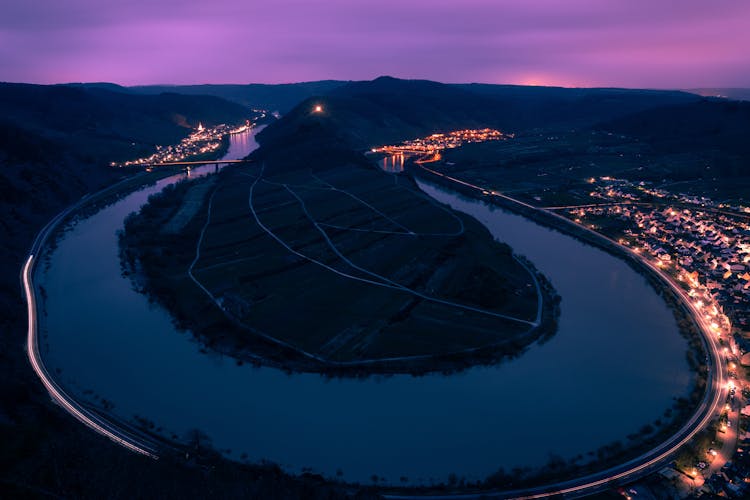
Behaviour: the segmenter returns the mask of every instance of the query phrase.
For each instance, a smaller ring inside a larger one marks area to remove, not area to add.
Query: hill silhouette
[[[171,92],[189,95],[212,95],[253,108],[286,113],[301,101],[309,97],[327,93],[347,83],[346,82],[331,80],[283,84],[269,84],[183,85],[176,86],[162,85],[137,86],[133,87],[120,87],[120,91],[142,94],[160,94],[166,92]]]
[[[647,144],[656,151],[663,153],[701,153],[712,158],[713,175],[726,176],[747,176],[750,172],[750,143],[747,139],[750,134],[750,102],[730,101],[719,99],[702,99],[697,102],[678,105],[661,107],[637,113],[598,125],[598,128],[634,137]]]
[[[641,138],[657,148],[681,148],[696,149],[713,148],[740,154],[750,154],[750,143],[746,140],[750,132],[750,102],[729,101],[716,99],[703,99],[697,102],[687,104],[663,107],[644,111],[623,117],[600,125],[601,128]]]
[[[750,101],[750,88],[698,88],[694,89],[687,89],[686,91],[706,97],[720,97],[737,100]]]
[[[701,98],[691,94],[667,91],[604,89],[575,89],[468,84],[453,85],[421,80],[402,80],[389,77],[381,77],[369,82],[354,82],[338,87],[326,95],[308,98],[262,132],[258,138],[264,148],[259,153],[286,157],[290,167],[303,158],[332,158],[336,154],[350,154],[355,150],[363,150],[378,145],[461,128],[491,127],[510,132],[539,128],[547,129],[591,126],[600,121],[609,120],[647,109],[673,104],[694,102]],[[313,112],[316,106],[322,106],[322,112]]]
[[[54,145],[55,154],[66,153],[87,161],[111,161],[139,156],[153,150],[155,145],[178,142],[202,121],[204,125],[242,122],[250,116],[249,111],[237,104],[212,96],[188,96],[177,94],[166,94],[143,96],[113,91],[96,86],[90,87],[50,86],[19,84],[0,84],[0,128],[23,130],[28,137],[37,136],[39,140]],[[38,148],[21,147],[6,138],[0,143],[0,150],[16,159],[23,159],[24,155],[41,153]]]

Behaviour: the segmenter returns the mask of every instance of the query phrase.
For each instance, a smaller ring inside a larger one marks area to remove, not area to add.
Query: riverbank
[[[122,278],[115,228],[163,184],[133,194],[79,223],[62,241],[43,280],[49,291],[48,338],[52,368],[61,368],[61,381],[109,400],[112,412],[128,420],[134,415],[177,439],[192,428],[200,428],[224,456],[241,461],[272,461],[297,474],[312,470],[329,478],[369,484],[375,474],[379,485],[448,484],[451,473],[469,485],[494,473],[499,466],[543,467],[549,452],[571,459],[628,434],[663,414],[662,400],[683,393],[683,383],[663,376],[683,369],[683,358],[670,354],[682,341],[670,324],[671,314],[657,298],[637,274],[602,252],[594,252],[571,238],[543,230],[522,218],[490,213],[479,206],[474,218],[482,221],[494,237],[506,240],[531,258],[560,289],[564,297],[561,332],[514,361],[488,368],[477,367],[452,377],[438,375],[332,379],[313,374],[286,375],[277,369],[238,366],[234,359],[209,352],[203,354],[191,337],[177,334],[168,314],[134,291],[129,278]],[[625,294],[607,281],[566,278],[583,259],[588,269],[619,271],[622,284],[632,283]],[[659,342],[665,353],[643,353],[639,344],[646,339]],[[497,233],[497,226],[527,228],[530,233]],[[235,206],[248,206],[241,185]],[[591,304],[606,304],[606,315],[590,309]],[[540,252],[529,251],[528,242],[551,250]],[[613,346],[621,356],[613,360],[606,359]],[[633,318],[629,310],[645,311],[646,317]],[[530,411],[544,401],[545,412]],[[616,335],[632,331],[629,336],[615,342]],[[571,408],[565,401],[581,401]]]
[[[676,434],[684,432],[683,423],[695,418],[696,413],[702,405],[708,403],[707,385],[709,366],[706,340],[691,311],[668,283],[651,268],[609,239],[579,226],[573,222],[558,216],[492,192],[488,189],[445,176],[428,168],[409,163],[408,172],[413,176],[463,194],[521,215],[543,226],[573,237],[585,244],[598,248],[624,261],[647,280],[669,306],[679,326],[680,333],[688,342],[687,361],[695,376],[688,398],[678,398],[664,416],[642,430],[639,436],[630,436],[628,445],[616,442],[602,448],[606,453],[595,463],[579,466],[562,462],[550,463],[547,471],[518,479],[520,471],[510,476],[501,470],[498,476],[489,478],[485,485],[491,488],[490,484],[507,489],[508,482],[519,487],[525,487],[562,480],[571,476],[582,476],[611,468],[640,456],[667,439],[673,439]]]
[[[209,497],[218,493],[234,498],[244,496],[267,497],[276,495],[292,498],[350,498],[353,491],[339,489],[312,477],[293,477],[276,467],[252,466],[231,461],[210,459],[210,455],[195,457],[194,448],[184,448],[191,453],[191,459],[186,461],[184,452],[174,456],[167,454],[156,461],[130,451],[84,426],[51,399],[49,394],[29,365],[25,349],[27,332],[27,309],[19,283],[19,271],[28,257],[30,245],[40,230],[56,215],[81,199],[99,205],[91,213],[112,204],[114,198],[106,199],[113,185],[122,186],[124,170],[107,167],[105,162],[90,164],[68,157],[55,161],[51,168],[36,164],[5,163],[3,172],[11,184],[2,201],[6,217],[1,248],[4,260],[2,284],[2,334],[0,362],[3,383],[0,389],[0,465],[0,497],[6,498],[148,498],[156,495],[165,498]],[[109,421],[128,429],[126,417],[118,418],[101,406],[86,401],[87,395],[75,393],[82,405]],[[130,177],[124,181],[140,186],[145,179]],[[14,183],[16,171],[28,185]],[[54,378],[62,378],[65,374],[51,368]],[[38,273],[44,272],[44,263],[39,262]],[[375,498],[374,494],[362,493],[366,497]]]
[[[696,371],[702,384],[698,383],[690,401],[697,404],[704,392],[707,354],[705,341],[691,313],[669,284],[665,283],[663,279],[640,259],[624,248],[602,235],[582,227],[574,222],[556,214],[522,203],[500,195],[494,195],[487,189],[459,182],[423,166],[411,164],[408,167],[408,172],[418,178],[423,178],[431,182],[448,187],[453,190],[473,198],[493,204],[521,215],[541,225],[562,232],[575,238],[582,242],[605,251],[623,260],[632,268],[647,279],[649,283],[670,306],[680,327],[680,332],[689,342],[690,349],[687,354],[690,367]]]
[[[56,249],[57,240],[77,222],[85,219],[131,194],[146,187],[156,185],[159,181],[175,175],[189,175],[183,166],[162,166],[157,168],[144,170],[140,167],[121,167],[122,173],[118,181],[95,192],[84,194],[76,203],[74,208],[56,224],[54,229],[50,234],[39,257],[46,258]],[[222,146],[216,151],[188,157],[185,161],[203,161],[212,162],[224,156],[229,149],[230,142],[228,134],[222,137]]]

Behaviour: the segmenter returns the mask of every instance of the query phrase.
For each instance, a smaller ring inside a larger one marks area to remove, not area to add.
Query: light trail
[[[30,364],[54,401],[81,422],[93,430],[130,450],[154,459],[158,458],[153,449],[148,449],[133,442],[110,430],[105,427],[106,423],[100,422],[98,417],[78,404],[67,394],[58,385],[50,376],[43,363],[39,351],[38,344],[36,310],[36,302],[31,277],[34,265],[34,254],[28,257],[23,269],[23,279],[24,289],[27,301],[28,322],[27,343],[27,353]]]

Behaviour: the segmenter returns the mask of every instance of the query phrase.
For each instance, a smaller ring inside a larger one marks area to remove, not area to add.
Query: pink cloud
[[[128,2],[105,0],[29,0],[6,6],[0,24],[0,80],[48,83],[64,81],[112,81],[124,84],[231,82],[283,82],[330,78],[365,79],[383,74],[448,81],[471,81],[648,87],[750,86],[750,60],[745,51],[750,44],[750,4],[742,0],[698,0],[635,2],[628,0],[529,0],[521,3],[490,0],[447,1],[343,0],[312,2],[305,0],[218,0],[211,2],[135,0]]]

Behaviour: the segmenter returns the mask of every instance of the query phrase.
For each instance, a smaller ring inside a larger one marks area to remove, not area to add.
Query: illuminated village
[[[689,286],[690,294],[705,295],[717,303],[716,309],[727,316],[738,329],[750,332],[750,209],[742,206],[732,206],[716,203],[707,198],[671,193],[650,187],[646,184],[605,177],[593,182],[596,186],[590,196],[602,200],[606,205],[595,204],[569,210],[568,215],[577,220],[586,219],[599,231],[619,240],[637,252],[649,255],[659,267],[669,271],[674,277]],[[620,221],[619,231],[607,220]]]
[[[436,133],[426,137],[405,141],[397,145],[387,145],[371,149],[371,153],[387,155],[379,162],[382,169],[389,172],[403,172],[405,160],[409,157],[415,155],[420,156],[415,162],[419,164],[438,161],[442,159],[440,152],[446,149],[456,148],[468,143],[474,143],[512,138],[514,134],[505,134],[495,129],[486,128],[482,129],[468,129],[458,130],[446,133]]]
[[[422,138],[402,142],[400,145],[389,145],[371,149],[372,153],[397,154],[431,154],[446,149],[456,148],[466,143],[483,142],[493,140],[499,140],[504,138],[503,133],[497,130],[487,128],[483,129],[472,129],[458,130],[447,133],[438,133]]]
[[[176,145],[156,146],[156,152],[149,156],[120,163],[112,162],[111,166],[121,167],[138,166],[149,166],[161,163],[182,161],[195,156],[206,155],[217,152],[221,148],[223,139],[226,135],[240,133],[249,129],[251,125],[249,121],[239,127],[233,127],[225,124],[221,124],[213,127],[204,127],[201,122],[191,134]]]
[[[728,493],[733,497],[747,491],[747,480],[750,476],[750,434],[747,430],[750,419],[750,406],[743,403],[750,394],[743,386],[744,375],[737,365],[750,366],[750,207],[717,203],[708,198],[667,192],[643,182],[637,183],[609,177],[588,180],[595,187],[589,195],[597,201],[591,204],[567,208],[562,213],[575,221],[607,236],[632,249],[666,272],[681,285],[722,343],[730,376],[729,391],[724,409],[716,427],[719,439],[738,443],[729,455],[733,459],[718,471],[710,465],[718,453],[712,447],[702,451],[694,468],[687,471],[694,485],[713,494]],[[741,389],[742,397],[736,397],[736,388]]]

